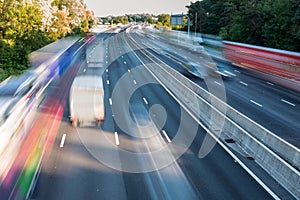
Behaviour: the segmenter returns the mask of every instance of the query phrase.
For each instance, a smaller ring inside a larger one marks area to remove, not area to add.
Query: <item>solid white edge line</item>
[[[63,134],[60,145],[60,147],[61,149],[64,145],[66,137],[66,134]]]
[[[230,154],[230,155],[245,171],[249,174],[275,199],[280,200],[280,198],[255,174],[233,153],[231,151],[224,143],[220,141],[218,137],[217,137],[196,118],[194,116],[182,103],[181,104],[177,97],[175,97],[163,83],[149,70],[143,61],[139,58],[137,54],[133,51],[133,52],[137,58],[141,63],[149,72],[162,86],[184,109],[202,128],[204,128],[205,131],[209,132],[212,137],[217,141],[220,146],[222,146],[225,151]],[[126,40],[127,45],[131,48],[127,42]]]
[[[119,145],[120,144],[119,141],[118,133],[116,132],[114,132],[115,139],[116,145]]]
[[[112,100],[113,99],[109,98],[109,104],[112,105]]]
[[[162,130],[162,132],[169,144],[170,142],[171,144],[171,141],[165,130]]]
[[[217,142],[235,161],[249,174],[275,199],[280,200],[280,198],[255,174],[229,149],[221,140],[217,137],[195,117],[178,99],[177,97],[170,92],[168,88],[167,89],[160,80],[156,78],[159,83],[167,90],[165,91],[169,91],[169,93],[184,109],[202,128],[214,138]],[[155,77],[156,77],[150,70],[149,72]],[[147,69],[147,68],[143,62],[142,63]],[[138,57],[137,54],[136,57]]]
[[[13,76],[9,76],[9,77],[5,79],[5,80],[0,83],[0,86],[2,86],[6,84],[12,77]]]
[[[256,105],[260,107],[262,107],[264,106],[260,104],[253,100],[251,100],[249,101]]]
[[[280,100],[285,103],[295,107],[296,105],[295,104],[283,99]]]
[[[143,101],[146,102],[144,103],[148,105],[148,102],[146,98],[144,97],[143,96]]]

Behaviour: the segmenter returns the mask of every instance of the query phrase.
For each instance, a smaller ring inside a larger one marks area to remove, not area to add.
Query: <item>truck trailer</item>
[[[70,91],[69,106],[70,104],[70,119],[73,126],[86,126],[97,125],[101,124],[104,119],[104,97],[103,82],[101,76],[83,75],[76,77],[73,82]]]

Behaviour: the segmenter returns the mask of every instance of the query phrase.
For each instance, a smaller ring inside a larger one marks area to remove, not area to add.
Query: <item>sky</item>
[[[104,17],[109,15],[118,16],[129,14],[140,14],[144,13],[155,14],[176,14],[187,13],[186,5],[190,5],[190,2],[196,2],[192,0],[85,0],[85,4],[86,3],[89,10],[94,10],[95,16],[100,17]]]

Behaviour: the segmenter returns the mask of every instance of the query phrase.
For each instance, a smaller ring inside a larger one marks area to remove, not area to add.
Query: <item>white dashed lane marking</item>
[[[260,104],[253,100],[250,100],[252,103],[260,107],[262,107],[264,106]]]
[[[242,81],[240,81],[241,84],[247,86],[248,86],[248,84]]]
[[[60,148],[62,148],[64,145],[66,137],[66,134],[63,134],[62,139],[60,144]]]
[[[296,105],[295,104],[283,99],[281,99],[281,101],[287,104],[295,107]]]

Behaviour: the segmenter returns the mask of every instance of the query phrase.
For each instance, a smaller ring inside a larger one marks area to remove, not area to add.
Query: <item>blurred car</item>
[[[23,98],[17,97],[1,96],[0,99],[0,154],[5,148],[19,127],[22,121],[25,117],[26,115],[26,110],[27,100]]]
[[[187,75],[191,75],[198,78],[203,79],[204,79],[205,73],[202,68],[193,63],[189,62],[190,63],[183,64],[183,66],[187,73]]]
[[[20,126],[22,122],[28,114],[34,108],[39,104],[43,96],[43,89],[39,83],[37,83],[35,78],[30,77],[24,81],[17,89],[13,91],[13,93],[8,90],[2,90],[0,93],[0,153],[5,150],[5,146],[9,143],[11,139]],[[3,91],[8,91],[4,93]]]
[[[220,64],[217,64],[217,66],[216,73],[220,75],[224,78],[227,79],[231,79],[237,76],[224,66]]]

